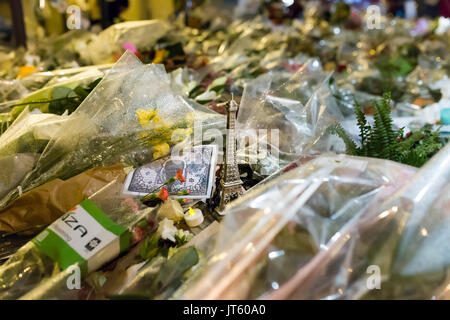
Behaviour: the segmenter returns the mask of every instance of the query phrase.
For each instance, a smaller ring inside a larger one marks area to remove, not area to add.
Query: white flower
[[[178,229],[174,226],[174,221],[166,218],[164,218],[159,224],[158,228],[156,233],[163,239],[165,240],[169,240],[173,242],[177,242],[176,241],[174,236],[178,233]]]

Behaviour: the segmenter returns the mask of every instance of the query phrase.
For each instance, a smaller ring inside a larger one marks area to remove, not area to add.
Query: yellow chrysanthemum
[[[170,149],[170,148],[169,144],[165,143],[161,143],[161,144],[154,146],[154,150],[153,157],[155,159],[160,158],[165,156],[169,153]]]
[[[153,110],[149,109],[147,110],[143,109],[139,109],[136,111],[136,115],[141,125],[144,126],[148,124],[150,120],[153,115]]]
[[[150,109],[144,110],[146,109],[139,109],[136,111],[136,115],[139,121],[141,126],[146,127],[150,122],[154,123],[161,122],[162,118],[157,115],[159,110],[155,109],[155,110]]]

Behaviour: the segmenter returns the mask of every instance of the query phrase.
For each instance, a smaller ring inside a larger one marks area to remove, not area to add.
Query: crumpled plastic
[[[326,131],[328,127],[342,117],[330,92],[328,84],[331,74],[326,74],[321,71],[320,64],[317,60],[311,60],[298,71],[286,79],[286,74],[270,73],[261,76],[248,84],[245,88],[236,122],[239,162],[246,161],[258,167],[258,171],[263,175],[270,175],[303,154],[314,151],[327,152],[328,146],[321,138],[326,135]],[[249,142],[245,141],[249,137]]]
[[[110,63],[116,53],[121,53],[123,50],[122,43],[126,42],[131,43],[137,48],[144,50],[150,50],[154,44],[170,30],[170,26],[166,22],[158,20],[148,20],[144,21],[131,21],[115,24],[104,30],[99,35],[94,37],[92,41],[88,44],[86,50],[80,52],[83,59],[90,61],[94,64]]]
[[[450,220],[450,199],[448,191],[450,178],[450,146],[447,145],[413,176],[408,179],[404,186],[387,199],[358,217],[344,229],[337,233],[322,255],[318,255],[292,278],[289,282],[270,298],[283,299],[449,299],[449,284],[450,260],[448,251]]]
[[[378,207],[380,202],[387,199],[407,182],[416,172],[415,168],[380,159],[354,157],[342,155],[327,154],[318,157],[294,169],[263,185],[254,187],[251,191],[228,206],[218,236],[213,239],[215,247],[197,281],[187,288],[181,298],[186,299],[250,299],[263,298],[275,293],[281,288],[300,270],[316,257],[327,253],[328,249],[349,225],[370,210]]]
[[[62,270],[58,264],[49,257],[41,252],[34,243],[31,241],[22,247],[3,264],[0,268],[0,299],[53,299],[57,298],[62,299],[77,298],[79,294],[82,294],[81,290],[70,290],[67,285],[68,278],[73,274],[73,270],[69,268]],[[120,193],[122,192],[125,176],[123,173],[101,189],[90,196],[90,200],[117,224],[129,230],[139,221],[148,217],[152,213],[152,208],[148,208],[137,199],[133,199]]]
[[[28,106],[4,133],[0,138],[0,197],[5,196],[11,189],[16,187],[25,176],[29,172],[33,169],[40,155],[49,141],[53,138],[55,134],[67,119],[67,114],[61,115],[45,114],[33,111],[29,112]]]
[[[49,71],[45,71],[32,74],[20,80],[21,83],[29,90],[33,91],[38,90],[42,88],[58,84],[59,85],[66,84],[75,81],[86,79],[87,81],[91,80],[92,81],[103,76],[103,72],[106,71],[114,65],[112,64],[105,64],[103,65],[99,65],[80,67],[64,69],[60,69]]]
[[[200,110],[194,110],[182,97],[172,94],[169,78],[161,65],[143,65],[135,55],[127,51],[117,63],[69,118],[46,147],[35,167],[20,184],[23,193],[56,178],[64,180],[91,168],[103,165],[110,165],[121,162],[136,167],[151,161],[158,145],[166,143],[172,146],[178,143],[180,137],[176,135],[178,129],[192,132],[193,122],[198,120],[205,125],[210,122],[223,121],[223,117],[211,111],[207,113]],[[149,132],[141,127],[136,115],[137,109],[150,109],[158,107],[158,115],[162,120],[157,128]],[[4,207],[8,202],[18,196],[18,191],[14,190],[3,199],[0,206]]]
[[[185,288],[189,287],[192,280],[190,276],[197,268],[202,266],[204,260],[212,250],[213,245],[210,239],[217,234],[220,227],[219,223],[215,221],[198,234],[186,244],[179,248],[175,249],[173,253],[168,257],[157,256],[150,260],[127,266],[126,259],[133,262],[133,250],[129,252],[130,257],[126,257],[117,263],[117,267],[110,273],[106,273],[106,278],[108,279],[97,293],[97,297],[114,297],[123,298],[129,296],[150,299],[169,299],[178,297],[178,292],[183,292]],[[139,244],[135,249],[139,249]]]
[[[29,92],[26,87],[22,84],[20,80],[1,80],[0,83],[0,102],[2,102],[19,99],[26,95]]]

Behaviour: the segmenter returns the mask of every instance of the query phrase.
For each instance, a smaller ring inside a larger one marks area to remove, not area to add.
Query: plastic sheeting
[[[220,231],[215,239],[215,248],[201,274],[196,276],[198,280],[180,296],[184,299],[251,299],[267,297],[286,285],[297,272],[319,257],[328,253],[329,249],[338,238],[345,235],[344,231],[368,211],[378,207],[381,202],[387,199],[410,179],[417,169],[385,160],[344,156],[337,156],[331,154],[318,157],[260,187],[255,187],[246,195],[230,205]]]
[[[17,186],[27,173],[31,171],[44,148],[67,118],[66,115],[58,115],[29,112],[27,107],[19,116],[0,138],[0,197],[4,196],[13,188]]]
[[[0,298],[3,299],[31,299],[74,298],[81,292],[78,290],[70,290],[67,284],[68,279],[74,272],[72,268],[61,269],[58,263],[40,251],[40,250],[34,243],[30,241],[16,252],[4,265],[0,266]],[[92,202],[111,218],[116,224],[131,230],[132,226],[140,220],[145,219],[151,214],[151,209],[140,203],[140,200],[133,201],[134,205],[130,205],[130,201],[124,203],[125,197],[121,193],[125,176],[124,174],[94,194],[90,198]],[[103,254],[101,251],[96,254]]]
[[[155,20],[149,20],[147,21],[131,21],[115,24],[104,30],[99,35],[94,37],[92,41],[88,44],[86,49],[81,54],[82,58],[95,64],[100,64],[110,62],[114,55],[123,51],[122,43],[126,42],[131,43],[137,48],[145,50],[149,50],[156,43],[158,39],[164,37],[171,27],[163,21]]]
[[[197,120],[204,125],[224,121],[223,116],[209,112],[193,109],[186,101],[172,93],[169,78],[161,65],[143,65],[133,53],[126,52],[114,67],[68,119],[49,143],[34,168],[19,185],[24,192],[57,178],[66,179],[91,168],[102,165],[110,165],[121,162],[134,166],[138,166],[153,160],[155,147],[163,142],[172,146],[178,143],[179,136],[173,137],[177,129],[186,130],[193,127],[193,123]],[[158,108],[158,115],[162,120],[152,129],[146,129],[140,126],[135,112],[139,109],[153,109]],[[1,202],[2,207],[18,195],[18,190],[14,190]]]
[[[450,260],[448,247],[450,230],[450,195],[448,191],[450,178],[450,146],[448,145],[405,183],[403,187],[383,202],[367,211],[348,226],[335,235],[333,240],[322,254],[317,256],[276,293],[268,298],[284,299],[449,299],[449,284]]]
[[[331,74],[325,74],[320,67],[320,63],[316,60],[311,60],[294,74],[288,77],[284,74],[276,73],[270,73],[259,77],[248,84],[245,88],[238,114],[236,127],[238,131],[238,156],[253,165],[257,165],[259,172],[264,175],[270,175],[290,162],[309,152],[327,152],[327,144],[320,140],[326,133],[328,127],[342,117],[330,92],[328,84]]]

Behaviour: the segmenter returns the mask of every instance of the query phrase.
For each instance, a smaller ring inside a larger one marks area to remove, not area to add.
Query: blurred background
[[[202,6],[209,6],[218,9],[221,13],[228,12],[232,15],[244,18],[250,15],[264,12],[272,20],[288,17],[294,19],[302,17],[303,7],[315,5],[326,11],[336,1],[281,0],[0,0],[0,45],[14,47],[25,46],[28,38],[34,40],[61,34],[69,30],[68,19],[71,13],[70,8],[77,7],[81,23],[77,28],[91,31],[98,32],[115,23],[126,21],[157,19],[167,20],[182,16],[188,26],[197,26],[199,17],[195,18],[195,9]],[[434,18],[441,16],[450,17],[450,0],[425,0],[421,1],[401,0],[340,0],[359,10],[364,10],[371,5],[379,5],[383,13],[404,18],[411,19],[424,16]]]

